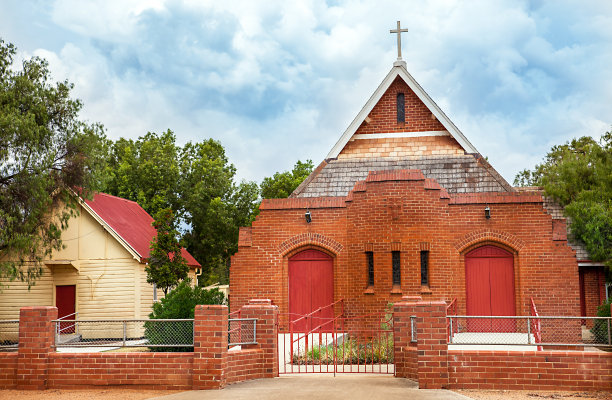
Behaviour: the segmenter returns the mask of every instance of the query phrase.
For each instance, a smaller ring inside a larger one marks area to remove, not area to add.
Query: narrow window
[[[398,123],[402,122],[401,123],[405,122],[405,100],[404,93],[398,93],[397,96],[397,121]]]
[[[428,267],[429,255],[429,251],[425,250],[420,252],[421,264],[421,285],[426,286],[430,285],[429,284],[429,274]]]
[[[373,252],[371,251],[366,251],[366,256],[368,272],[368,285],[373,287],[374,283],[374,265]]]
[[[392,251],[392,275],[393,285],[401,285],[401,272],[400,255],[400,251]]]

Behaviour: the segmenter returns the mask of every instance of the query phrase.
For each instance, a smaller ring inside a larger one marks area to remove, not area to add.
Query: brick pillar
[[[448,349],[446,333],[446,303],[443,301],[420,301],[412,303],[406,303],[406,308],[409,314],[416,316],[417,341],[418,359],[418,374],[419,388],[424,389],[432,389],[447,388],[449,383],[448,372],[448,359],[447,357]]]
[[[416,343],[412,343],[411,330],[411,318],[414,308],[409,307],[409,303],[414,303],[421,300],[421,296],[403,296],[401,302],[394,304],[393,318],[394,342],[394,354],[395,376],[401,378],[418,379],[417,372],[417,350]]]
[[[265,299],[256,299],[248,301],[249,303],[241,308],[240,318],[257,318],[256,331],[256,335],[257,345],[243,346],[243,348],[257,347],[263,350],[262,360],[263,362],[263,370],[264,378],[278,377],[278,348],[277,344],[278,340],[277,324],[278,314],[278,307],[271,304],[271,300]]]
[[[19,330],[18,358],[17,363],[17,388],[39,390],[46,389],[47,385],[47,378],[48,356],[53,351],[55,327],[52,321],[58,318],[58,312],[56,307],[39,306],[35,307],[23,307],[20,309]]]
[[[194,353],[193,376],[193,389],[223,389],[226,385],[227,352],[228,340],[228,308],[224,305],[197,305],[195,309],[194,324]]]

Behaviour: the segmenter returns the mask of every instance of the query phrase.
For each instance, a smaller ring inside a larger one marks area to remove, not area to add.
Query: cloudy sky
[[[403,54],[410,72],[485,157],[511,182],[518,171],[539,162],[551,146],[581,135],[601,136],[612,124],[612,0],[543,1],[491,0],[306,1],[238,0],[191,1],[63,0],[53,1],[1,0],[0,37],[18,46],[21,58],[36,55],[48,59],[55,80],[68,79],[76,85],[74,95],[84,101],[83,118],[104,123],[109,138],[137,138],[148,131],[161,132],[172,128],[180,144],[212,137],[222,142],[241,179],[260,180],[276,171],[290,169],[297,159],[311,159],[318,165],[385,76],[396,57],[395,36],[388,33],[398,19],[411,31],[403,36]]]

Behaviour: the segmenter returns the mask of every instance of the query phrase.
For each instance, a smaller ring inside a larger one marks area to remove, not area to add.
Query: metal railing
[[[341,300],[302,316],[287,314],[289,321],[289,332],[279,334],[279,374],[308,373],[361,373],[394,374],[394,363],[393,315],[390,311],[348,316],[344,312],[343,300]],[[322,313],[325,309],[337,311],[334,313]]]
[[[228,321],[228,347],[242,345],[257,344],[257,318],[230,318]]]
[[[76,321],[78,320],[78,311],[64,316],[57,319],[57,321],[62,321],[55,324],[56,328],[55,333],[56,331],[56,336],[66,334],[78,334],[78,325]],[[68,318],[73,317],[70,319]]]
[[[79,328],[77,333],[56,333],[55,347],[148,347],[154,350],[166,348],[185,348],[185,352],[193,347],[193,319],[127,319],[123,320],[72,320]],[[53,320],[56,326],[56,332],[60,332],[61,326],[66,320]]]
[[[586,347],[612,347],[612,317],[606,317],[540,316],[535,310],[534,315],[524,316],[447,316],[449,329],[449,337],[448,344],[476,345],[539,346]],[[585,327],[581,324],[583,320],[587,321]]]
[[[19,320],[0,320],[0,350],[17,350],[18,346],[19,336]]]

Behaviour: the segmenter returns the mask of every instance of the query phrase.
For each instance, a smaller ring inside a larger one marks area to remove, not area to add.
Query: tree
[[[179,154],[181,150],[175,143],[175,135],[170,129],[160,135],[150,132],[134,141],[130,139],[121,138],[113,144],[107,169],[108,179],[105,190],[111,194],[135,201],[152,215],[165,208],[171,208],[180,214],[179,198],[180,194],[178,188],[180,175],[179,166]]]
[[[562,145],[554,146],[541,164],[536,165],[533,171],[525,170],[519,173],[514,181],[515,185],[541,186],[546,194],[564,206],[565,213],[569,218],[571,231],[575,237],[584,243],[592,260],[605,262],[608,267],[612,268],[612,131],[604,134],[599,142],[590,137],[581,137]]]
[[[137,201],[147,212],[154,214],[164,208],[172,208],[188,250],[203,266],[202,283],[228,282],[228,269],[230,256],[237,250],[238,228],[251,222],[258,198],[258,186],[252,182],[234,183],[235,167],[228,161],[223,146],[217,141],[209,139],[196,143],[189,142],[182,147],[176,144],[174,133],[169,130],[160,135],[150,132],[134,141],[121,139],[113,144],[107,173],[110,178],[105,190],[111,194]]]
[[[16,48],[0,39],[0,261],[0,279],[13,280],[18,279],[32,285],[42,272],[40,261],[51,253],[62,248],[61,231],[66,228],[70,217],[75,214],[78,201],[75,191],[82,196],[87,196],[100,185],[107,147],[107,143],[101,124],[87,124],[77,118],[83,103],[70,97],[73,86],[67,81],[52,83],[47,61],[36,57],[23,61],[21,68],[13,66]]]
[[[191,226],[184,236],[188,249],[200,262],[204,267],[202,284],[225,283],[229,282],[229,267],[231,255],[237,251],[238,231],[240,226],[248,225],[252,220],[258,196],[258,188],[254,182],[243,182],[238,185],[234,184],[235,168],[227,159],[224,147],[218,142],[211,139],[198,143],[187,143],[183,149],[181,159],[181,183],[182,203],[186,225]]]
[[[271,177],[264,178],[261,184],[261,194],[262,198],[286,198],[308,177],[313,170],[314,166],[311,160],[304,162],[298,160],[294,166],[292,171],[278,172]]]
[[[156,213],[153,225],[157,231],[157,235],[151,243],[150,253],[148,264],[145,268],[147,275],[147,282],[152,283],[163,290],[165,296],[169,289],[176,286],[181,281],[187,278],[189,268],[184,257],[181,255],[182,247],[178,239],[178,232],[176,228],[172,210],[168,208],[160,210]]]

